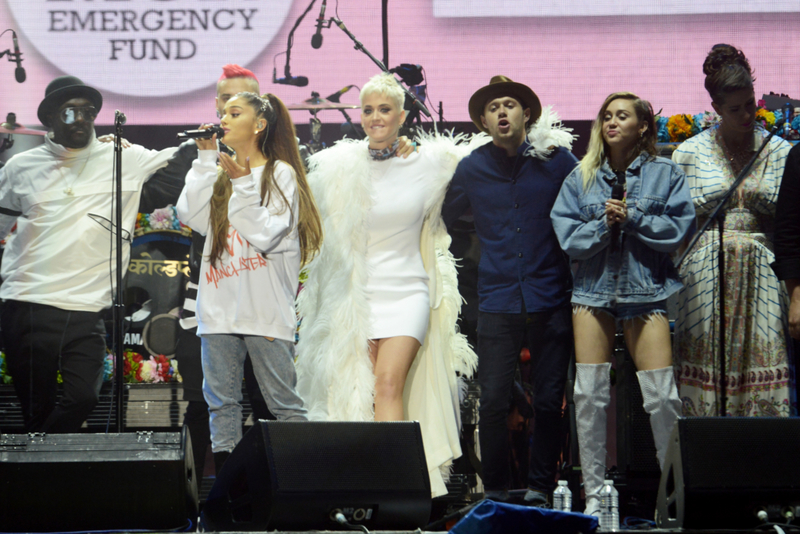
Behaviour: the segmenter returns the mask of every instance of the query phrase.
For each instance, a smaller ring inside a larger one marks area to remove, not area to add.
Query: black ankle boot
[[[213,453],[213,457],[215,466],[215,475],[218,476],[224,464],[231,454],[231,452],[227,451],[217,452]]]

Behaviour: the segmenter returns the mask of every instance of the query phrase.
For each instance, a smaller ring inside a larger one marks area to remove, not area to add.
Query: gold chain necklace
[[[751,158],[753,153],[752,142],[752,138],[749,138],[749,143],[744,144],[744,147],[740,145],[735,148],[730,148],[728,144],[725,141],[721,133],[717,129],[717,134],[720,146],[722,147],[724,156],[728,161],[732,168],[734,175],[737,175],[744,167]]]
[[[78,180],[82,174],[85,169],[88,162],[91,156],[91,148],[88,154],[84,160],[80,170],[75,178],[71,184],[67,179],[66,174],[64,171],[65,164],[60,167],[61,174],[63,179],[66,184],[66,187],[63,192],[69,196],[74,196],[73,186]]]

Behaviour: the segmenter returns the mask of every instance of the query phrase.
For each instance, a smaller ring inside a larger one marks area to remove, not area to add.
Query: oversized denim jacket
[[[595,182],[588,191],[584,191],[580,169],[576,168],[565,180],[551,213],[554,230],[563,249],[579,265],[574,277],[572,303],[596,307],[611,307],[618,303],[638,303],[659,301],[678,291],[681,284],[670,254],[678,249],[688,232],[694,228],[695,213],[684,173],[671,160],[642,153],[626,171],[627,193],[626,198],[628,217],[620,232],[620,245],[614,253],[609,245],[612,235],[605,216],[605,203],[611,196],[612,186],[606,181],[616,177],[606,161],[598,171]]]

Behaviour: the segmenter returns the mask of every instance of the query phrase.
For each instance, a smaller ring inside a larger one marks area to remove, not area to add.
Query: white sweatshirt
[[[17,222],[17,230],[8,240],[2,261],[0,298],[48,305],[67,310],[95,312],[111,306],[112,285],[116,270],[114,238],[109,221],[113,220],[112,195],[114,148],[112,143],[102,143],[93,138],[84,149],[71,150],[53,142],[49,133],[43,145],[16,155],[0,171],[0,234],[4,237]],[[154,151],[134,144],[122,152],[122,207],[123,227],[132,237],[143,183],[158,169],[165,166],[177,148]],[[123,269],[127,269],[130,256],[130,242],[124,242]]]
[[[294,341],[296,321],[294,302],[299,283],[300,249],[297,231],[297,201],[295,172],[289,165],[281,161],[275,162],[274,181],[291,204],[291,209],[284,206],[280,194],[272,194],[268,205],[264,205],[260,196],[260,183],[264,166],[253,168],[250,175],[232,180],[233,192],[228,206],[229,230],[226,249],[215,267],[208,262],[212,244],[210,236],[210,202],[217,177],[217,151],[201,150],[186,178],[186,183],[176,207],[181,221],[200,233],[206,235],[196,308],[199,334],[236,334],[265,336]]]

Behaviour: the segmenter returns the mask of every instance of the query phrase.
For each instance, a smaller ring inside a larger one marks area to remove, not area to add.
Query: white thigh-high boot
[[[585,514],[591,515],[599,513],[599,494],[605,477],[607,411],[610,401],[610,375],[611,363],[595,364],[584,364],[576,363],[576,377],[573,396],[576,412],[576,421],[582,477],[586,499]]]
[[[636,372],[643,399],[643,405],[645,412],[649,414],[659,465],[663,470],[669,439],[675,422],[681,414],[682,405],[675,382],[673,368],[671,367]]]

